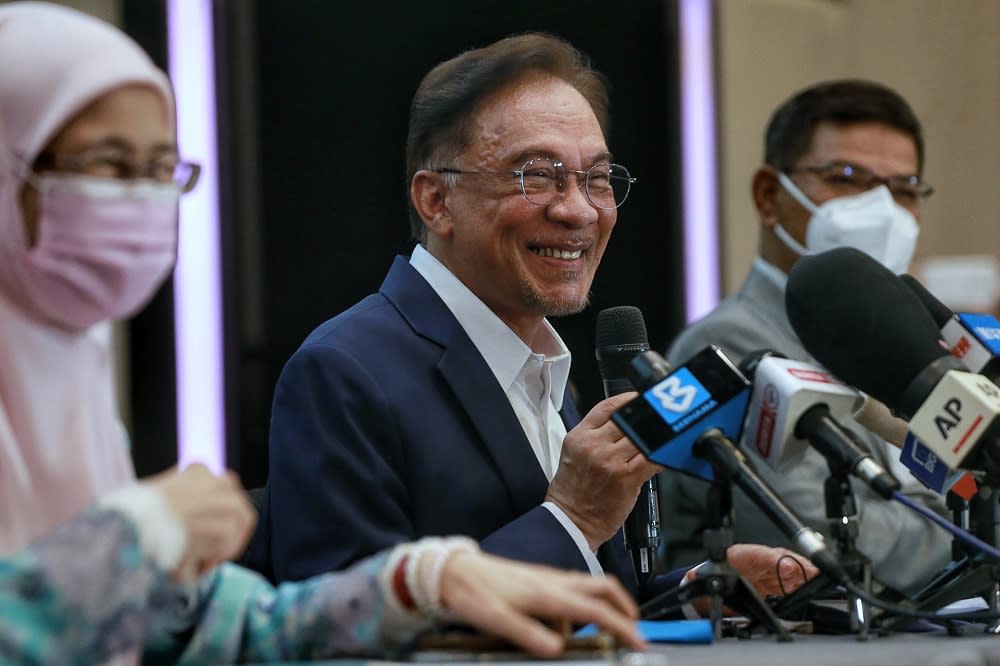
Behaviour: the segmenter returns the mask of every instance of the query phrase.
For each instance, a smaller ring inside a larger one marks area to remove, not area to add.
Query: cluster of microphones
[[[802,258],[789,273],[785,308],[794,330],[819,365],[789,359],[771,350],[756,351],[737,364],[717,347],[709,346],[677,368],[649,349],[643,317],[635,307],[609,308],[598,315],[596,350],[607,396],[635,389],[640,395],[615,412],[612,419],[648,460],[717,484],[721,476],[744,493],[832,583],[851,590],[879,608],[916,617],[935,617],[919,611],[935,608],[912,598],[894,606],[860,590],[835,550],[828,546],[822,534],[804,524],[756,472],[751,458],[758,458],[780,473],[794,466],[811,446],[824,456],[832,468],[861,481],[887,501],[899,501],[915,511],[920,509],[900,492],[900,482],[879,464],[843,423],[852,420],[900,449],[900,461],[928,488],[969,500],[981,489],[1000,485],[1000,322],[988,314],[954,314],[910,275],[898,276],[862,252],[846,247]],[[641,582],[663,570],[666,549],[658,503],[655,478],[646,485],[626,526],[626,540]],[[925,509],[974,551],[994,565],[998,551]]]

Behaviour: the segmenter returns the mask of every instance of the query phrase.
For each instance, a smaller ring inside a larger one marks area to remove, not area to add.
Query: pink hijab
[[[76,11],[38,1],[0,5],[0,90],[0,555],[14,551],[91,504],[96,497],[135,479],[125,433],[118,420],[114,396],[109,323],[105,322],[84,331],[66,331],[45,322],[24,297],[23,278],[5,258],[26,244],[18,196],[22,183],[13,172],[12,154],[29,164],[73,116],[105,93],[127,84],[146,84],[161,93],[172,118],[173,100],[168,80],[135,43],[111,25]]]

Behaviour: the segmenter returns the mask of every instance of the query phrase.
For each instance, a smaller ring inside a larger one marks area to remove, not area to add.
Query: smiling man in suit
[[[578,312],[587,305],[589,289],[633,179],[626,168],[614,162],[605,140],[608,99],[603,79],[569,43],[546,35],[528,34],[508,38],[441,63],[424,78],[412,103],[407,150],[412,230],[419,243],[409,258],[397,257],[379,291],[317,328],[288,362],[277,385],[272,419],[268,489],[249,561],[276,580],[298,579],[343,567],[381,548],[422,535],[465,534],[478,539],[485,550],[516,559],[617,576],[636,593],[636,575],[624,550],[621,529],[643,483],[660,469],[644,459],[610,420],[610,414],[632,396],[609,397],[581,418],[567,390],[571,354],[545,317]],[[803,571],[780,550],[742,544],[731,549],[732,563],[756,582],[763,595],[800,583]],[[658,589],[677,583],[679,571],[659,582]]]

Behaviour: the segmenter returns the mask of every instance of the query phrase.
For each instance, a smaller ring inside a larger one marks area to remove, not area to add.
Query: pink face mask
[[[78,175],[45,174],[33,182],[40,196],[38,235],[35,246],[21,251],[13,260],[21,262],[29,299],[45,317],[68,328],[83,329],[104,320],[130,316],[145,305],[171,270],[176,258],[179,187],[174,185],[140,181],[129,182]]]

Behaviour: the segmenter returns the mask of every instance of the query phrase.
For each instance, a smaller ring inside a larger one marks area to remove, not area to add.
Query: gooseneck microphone
[[[632,306],[619,306],[605,309],[598,313],[595,338],[596,346],[595,351],[606,397],[636,390],[628,379],[628,369],[631,361],[637,354],[650,350],[644,319],[640,310]],[[632,559],[640,584],[647,583],[664,569],[666,544],[661,532],[658,485],[658,477],[654,476],[643,485],[635,506],[625,521],[624,530],[627,551]]]
[[[986,378],[972,373],[941,344],[938,326],[921,302],[897,276],[864,253],[851,248],[840,248],[800,259],[790,272],[786,295],[786,309],[793,328],[813,356],[842,379],[881,400],[898,415],[909,420],[911,430],[946,466],[984,471],[1000,479],[1000,389]]]

